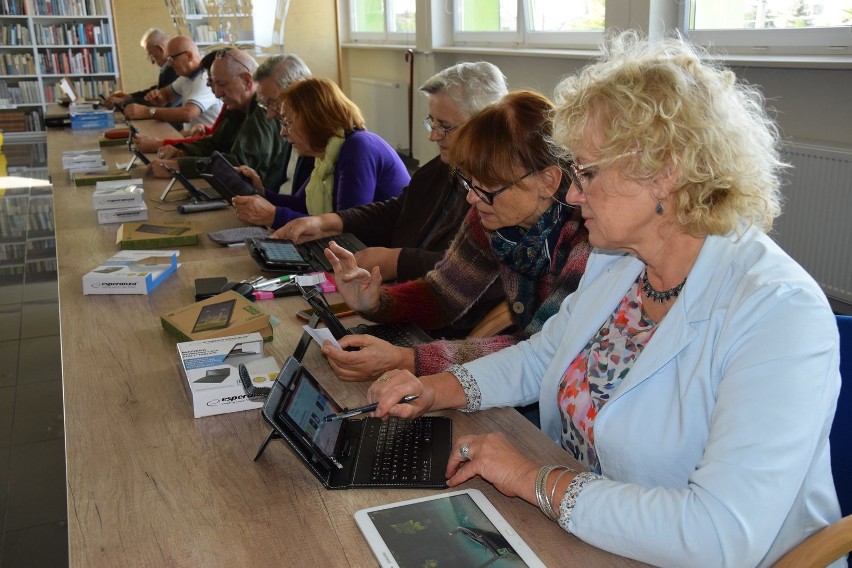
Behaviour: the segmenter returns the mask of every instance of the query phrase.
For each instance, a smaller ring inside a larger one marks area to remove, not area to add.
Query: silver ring
[[[468,443],[464,443],[466,444],[461,445],[459,449],[459,453],[463,461],[467,461],[470,459],[469,454],[470,444]]]

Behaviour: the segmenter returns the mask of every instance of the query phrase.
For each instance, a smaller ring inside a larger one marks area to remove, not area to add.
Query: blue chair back
[[[831,462],[833,477],[843,517],[852,514],[852,316],[836,316],[840,337],[840,369],[842,383],[835,416],[830,433]]]

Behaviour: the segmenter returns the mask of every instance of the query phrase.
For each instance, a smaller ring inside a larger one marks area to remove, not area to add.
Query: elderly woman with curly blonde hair
[[[418,378],[396,370],[370,388],[370,398],[379,402],[375,415],[412,416],[439,409],[458,408],[468,411],[540,400],[541,428],[586,469],[577,473],[564,464],[535,464],[499,433],[459,437],[447,470],[450,487],[480,475],[504,493],[532,502],[568,532],[603,549],[660,566],[768,566],[809,535],[841,516],[831,476],[828,438],[840,385],[837,328],[826,298],[814,280],[766,235],[779,208],[779,137],[757,89],[737,82],[732,72],[712,65],[680,38],[649,43],[629,31],[609,38],[604,59],[560,83],[552,137],[573,159],[568,201],[581,209],[593,247],[582,282],[540,332],[528,340],[442,373]],[[411,404],[397,404],[402,395],[419,394]]]

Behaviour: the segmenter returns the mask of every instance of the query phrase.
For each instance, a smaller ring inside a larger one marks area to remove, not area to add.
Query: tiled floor
[[[68,566],[65,462],[57,280],[52,222],[45,224],[44,208],[50,208],[52,221],[52,199],[48,189],[16,190],[7,191],[0,199],[0,564],[3,568],[34,567],[58,568]]]

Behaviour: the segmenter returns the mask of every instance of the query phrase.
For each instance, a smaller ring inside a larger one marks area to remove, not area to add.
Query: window
[[[454,40],[458,43],[473,43],[522,44],[526,46],[595,47],[602,36],[605,24],[605,0],[455,0]]]
[[[392,41],[407,37],[413,39],[415,32],[416,0],[349,0],[350,39],[379,40]]]
[[[682,21],[684,30],[696,42],[715,45],[733,53],[753,52],[760,53],[841,53],[852,46],[852,0],[688,0],[684,5]]]

